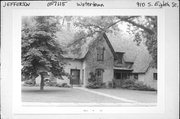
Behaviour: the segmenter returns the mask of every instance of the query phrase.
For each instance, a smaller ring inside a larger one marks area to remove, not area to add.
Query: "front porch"
[[[134,71],[132,69],[122,68],[114,68],[114,79],[117,80],[121,80],[130,79],[132,75],[132,71]]]

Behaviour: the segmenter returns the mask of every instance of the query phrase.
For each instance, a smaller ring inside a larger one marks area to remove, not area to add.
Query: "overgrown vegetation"
[[[72,20],[75,20],[74,25],[80,29],[81,29],[82,32],[77,35],[75,40],[74,43],[76,46],[79,42],[88,37],[92,37],[94,33],[99,33],[118,32],[122,32],[122,29],[119,29],[119,25],[126,24],[127,26],[126,31],[129,35],[134,37],[133,41],[134,40],[137,44],[139,46],[142,42],[146,46],[149,53],[152,57],[152,59],[151,66],[157,68],[157,23],[157,16],[94,16],[84,17],[78,16],[80,17],[72,17]]]
[[[60,84],[55,81],[47,80],[44,81],[44,86],[55,87],[65,87],[69,88],[70,86],[66,83],[64,83]],[[24,81],[23,87],[24,86],[29,86],[27,87],[35,86],[39,86],[39,84],[35,84],[35,81],[33,80],[28,80]]]
[[[152,91],[155,91],[155,89],[150,87],[150,86],[145,85],[143,82],[134,80],[135,79],[129,79],[122,81],[122,83],[120,87],[121,88],[129,89],[136,90]]]
[[[96,77],[96,74],[92,72],[89,73],[90,77],[88,80],[88,85],[85,87],[94,89],[103,87],[106,85],[103,83],[98,81]]]
[[[55,77],[59,77],[63,75],[64,75],[63,64],[64,66],[63,60],[61,47],[59,45],[55,40],[56,36],[55,34],[59,29],[58,24],[59,26],[58,19],[58,18],[54,16],[35,16],[28,19],[31,21],[26,20],[29,18],[27,18],[22,19],[22,63],[22,74],[25,80],[29,80],[29,79],[33,80],[40,75],[41,77],[40,90],[44,90],[44,80],[47,74],[48,73],[52,73]]]

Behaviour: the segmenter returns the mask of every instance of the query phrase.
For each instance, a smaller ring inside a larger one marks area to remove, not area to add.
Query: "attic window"
[[[116,52],[117,62],[121,64],[122,64],[123,53]]]
[[[97,48],[97,61],[103,61],[104,59],[104,48]]]

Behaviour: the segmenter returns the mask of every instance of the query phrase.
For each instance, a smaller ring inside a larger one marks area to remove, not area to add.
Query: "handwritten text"
[[[21,6],[26,6],[24,7],[30,6],[30,3],[28,2],[5,2],[5,4],[3,4],[3,7],[8,7]]]
[[[136,2],[137,7],[143,7],[141,8],[146,7],[156,7],[161,8],[166,7],[179,8],[179,4],[175,2],[165,1],[156,1],[154,2]]]
[[[82,6],[80,7],[104,7],[104,4],[93,2],[78,2],[77,5],[78,7]]]
[[[63,6],[63,7],[68,3],[65,1],[60,2],[58,1],[51,1],[53,2],[48,2],[47,5],[47,7],[54,6]]]

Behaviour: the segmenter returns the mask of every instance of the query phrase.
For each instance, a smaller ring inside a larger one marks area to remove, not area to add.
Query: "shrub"
[[[132,89],[134,87],[135,81],[131,79],[127,79],[126,81],[125,79],[122,83],[121,87],[124,88],[129,88],[127,89],[131,88]]]
[[[23,85],[26,86],[34,86],[35,84],[33,80],[26,80]]]
[[[57,82],[47,81],[49,82],[45,82],[45,85],[48,86],[56,86],[57,84]]]
[[[101,87],[104,88],[106,88],[106,83],[101,83]]]
[[[136,90],[152,91],[155,91],[155,89],[151,88],[151,87],[144,84],[143,82],[134,80],[132,79],[126,79],[128,80],[124,80],[122,83],[121,88],[131,89]]]
[[[101,87],[101,85],[97,83],[90,83],[85,87],[87,88],[96,89]]]
[[[88,86],[87,84],[86,88],[90,88],[94,89],[102,87],[103,83],[97,81],[96,76],[93,72],[88,73],[90,74],[90,78],[88,80]]]
[[[62,87],[71,87],[66,83],[62,83]]]
[[[68,83],[63,83],[61,84],[56,84],[56,87],[69,87],[67,88],[72,87],[67,84]]]
[[[108,88],[113,88],[113,84],[114,86],[113,81],[109,81],[108,84]]]
[[[151,88],[151,87],[146,85],[142,82],[138,81],[139,82],[136,82],[134,86],[135,88],[135,89],[139,90],[150,91],[155,91],[155,89]]]

